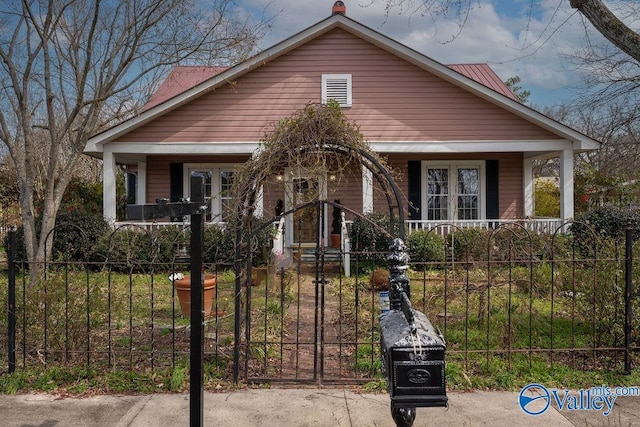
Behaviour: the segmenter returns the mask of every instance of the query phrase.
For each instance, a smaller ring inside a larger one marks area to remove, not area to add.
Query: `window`
[[[483,163],[461,161],[450,164],[446,162],[425,162],[423,171],[426,183],[425,195],[422,208],[427,220],[469,220],[482,219],[484,215],[483,200],[482,196],[484,184],[483,179]]]
[[[227,222],[231,216],[232,203],[232,196],[231,189],[233,184],[234,172],[229,170],[220,170],[220,210],[222,221]]]
[[[449,168],[427,168],[428,179],[427,182],[427,218],[430,220],[444,220],[448,219],[449,203]]]
[[[185,183],[185,194],[191,195],[189,177],[193,174],[197,174],[203,176],[205,181],[205,200],[209,208],[205,216],[206,222],[227,222],[231,216],[231,204],[232,200],[231,189],[233,182],[234,174],[232,165],[187,164],[185,164],[185,178],[183,182]]]
[[[352,76],[349,74],[322,74],[322,103],[325,104],[330,100],[334,100],[338,102],[341,107],[350,107],[352,104]]]
[[[212,172],[209,170],[195,170],[191,169],[189,172],[188,177],[195,176],[202,176],[204,179],[204,185],[205,201],[208,206],[211,206],[212,182]],[[205,221],[211,221],[212,216],[211,213],[211,207],[205,215]],[[186,181],[189,188],[186,193],[191,197],[191,182],[189,178]]]
[[[479,168],[466,168],[459,167],[457,170],[457,205],[458,219],[479,219],[478,211],[479,191]]]

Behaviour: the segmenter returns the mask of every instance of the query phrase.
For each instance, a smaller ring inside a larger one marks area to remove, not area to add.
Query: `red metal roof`
[[[200,66],[177,66],[171,72],[144,106],[141,111],[145,111],[174,97],[216,75],[226,70],[228,67]],[[491,68],[488,64],[480,63],[477,64],[462,64],[446,65],[451,69],[493,90],[514,100],[520,101]]]
[[[519,99],[514,94],[498,76],[488,64],[482,63],[475,64],[459,64],[447,65],[448,67],[461,74],[472,79],[477,82],[499,93],[519,102]]]
[[[227,69],[229,67],[203,66],[176,66],[158,88],[157,90],[143,107],[141,111],[147,110],[166,101],[171,98],[195,86]]]

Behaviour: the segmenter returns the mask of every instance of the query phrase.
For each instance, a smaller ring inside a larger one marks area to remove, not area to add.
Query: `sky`
[[[520,76],[522,88],[531,92],[529,103],[538,107],[552,106],[569,102],[578,95],[580,80],[567,57],[585,43],[585,26],[592,26],[583,17],[569,6],[569,0],[534,0],[535,5],[531,8],[532,0],[468,0],[472,7],[461,32],[459,22],[450,16],[422,16],[418,13],[402,12],[396,8],[385,14],[386,0],[343,0],[347,8],[346,16],[444,64],[473,63],[488,63],[503,81],[514,76]],[[241,0],[242,6],[255,11],[262,11],[275,16],[271,32],[263,39],[260,48],[267,48],[330,16],[333,0]]]

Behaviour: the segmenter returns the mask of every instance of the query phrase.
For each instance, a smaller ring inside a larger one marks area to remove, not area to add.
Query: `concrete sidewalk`
[[[285,426],[289,427],[308,426],[394,426],[390,413],[388,395],[359,393],[346,389],[283,389],[274,388],[256,390],[252,389],[221,393],[205,393],[204,408],[204,426]],[[31,394],[12,396],[0,396],[0,425],[9,427],[116,426],[184,426],[189,424],[189,396],[185,394],[158,394],[139,396],[119,396],[107,395],[81,399],[73,398],[60,399],[49,395]],[[450,408],[418,408],[414,426],[578,426],[631,426],[640,425],[640,402],[638,398],[618,399],[612,413],[608,418],[594,411],[566,412],[551,408],[539,416],[526,415],[518,405],[518,392],[489,392],[480,391],[467,393],[449,392]]]

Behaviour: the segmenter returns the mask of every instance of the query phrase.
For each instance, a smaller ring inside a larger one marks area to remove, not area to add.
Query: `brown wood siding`
[[[344,73],[353,75],[353,107],[344,110],[349,118],[356,121],[362,132],[371,141],[515,140],[558,139],[555,135],[443,80],[341,29],[335,29],[241,77],[235,81],[205,95],[123,136],[121,141],[142,142],[257,141],[272,128],[274,122],[311,102],[319,102],[321,94],[321,74],[326,73]]]
[[[363,208],[362,201],[362,175],[359,167],[356,171],[355,167],[354,170],[350,171],[333,183],[329,181],[328,188],[328,199],[332,201],[339,200],[341,205],[345,206],[348,209],[356,212],[361,213]],[[345,210],[345,216],[347,220],[353,220],[353,215],[347,210]]]
[[[522,155],[513,154],[515,155],[507,155],[499,159],[499,200],[500,218],[509,219],[523,218],[524,213],[523,202],[524,195],[523,184],[523,159]]]
[[[275,208],[278,202],[278,200],[282,200],[282,210],[286,209],[284,205],[285,201],[284,184],[269,183],[263,186],[263,215],[265,219],[269,219],[274,218],[276,213]]]

